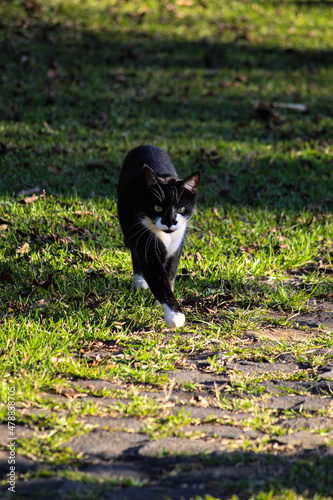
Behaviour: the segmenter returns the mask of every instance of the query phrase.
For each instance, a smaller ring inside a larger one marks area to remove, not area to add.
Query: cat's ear
[[[200,179],[200,174],[199,172],[195,172],[187,177],[182,183],[181,187],[184,189],[188,190],[194,195],[198,194],[197,193]]]
[[[145,164],[143,168],[144,168],[144,180],[145,186],[149,188],[153,188],[157,183],[158,185],[158,178],[157,176],[151,168]]]

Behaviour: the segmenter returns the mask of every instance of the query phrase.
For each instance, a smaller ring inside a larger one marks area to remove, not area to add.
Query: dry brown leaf
[[[222,219],[221,215],[220,215],[217,207],[213,207],[213,212],[217,217],[218,219]]]
[[[209,406],[209,402],[203,396],[199,395],[195,395],[191,398],[190,402],[191,404],[202,407],[206,407]]]
[[[19,254],[24,254],[29,253],[30,249],[30,247],[29,243],[25,242],[25,243],[17,248],[16,253]]]
[[[60,363],[66,362],[67,360],[66,358],[62,357],[53,357],[55,356],[51,357],[51,361],[54,365],[55,366]]]
[[[48,170],[50,173],[57,174],[61,173],[61,168],[56,165],[50,165],[48,168]]]
[[[42,300],[37,301],[33,304],[31,305],[30,309],[33,310],[41,308],[47,308],[50,304],[50,300],[44,299],[40,299]]]
[[[39,196],[35,194],[29,197],[24,198],[18,203],[26,204],[30,204],[38,200],[39,198]]]
[[[326,262],[325,263],[325,259],[323,260],[319,260],[319,265],[318,267],[320,271],[325,273],[326,274],[333,274],[333,267],[331,266]]]
[[[78,210],[74,212],[74,216],[75,215],[79,217],[85,216],[88,215],[90,216],[94,214],[93,213],[89,211],[86,211]]]
[[[20,401],[20,405],[24,408],[28,409],[32,407],[33,405],[34,404],[30,401],[24,402],[26,401]]]
[[[47,78],[51,79],[55,79],[57,76],[57,72],[54,68],[50,68],[52,69],[48,70],[47,74]]]
[[[56,393],[63,395],[69,399],[85,397],[87,397],[87,394],[83,393],[79,393],[79,392],[72,388],[56,385],[55,388]]]
[[[197,262],[197,261],[201,262],[203,259],[202,254],[201,256],[200,252],[196,252],[195,256],[194,257],[194,261]]]

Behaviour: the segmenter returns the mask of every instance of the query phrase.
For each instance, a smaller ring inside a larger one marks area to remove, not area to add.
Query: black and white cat
[[[158,147],[149,145],[144,145],[131,150],[126,157],[120,175],[118,189],[118,214],[126,246],[131,250],[135,287],[144,289],[149,288],[155,297],[162,305],[167,326],[171,328],[181,327],[185,321],[185,316],[173,293],[173,287],[184,244],[190,218],[194,212],[199,181],[200,176],[198,172],[192,174],[184,180],[179,179],[169,156],[165,151]]]

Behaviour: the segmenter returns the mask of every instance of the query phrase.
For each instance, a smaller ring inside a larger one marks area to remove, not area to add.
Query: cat
[[[194,212],[200,176],[199,172],[195,172],[183,180],[179,179],[170,157],[166,152],[157,146],[143,145],[130,150],[125,159],[120,174],[118,186],[118,199],[117,204],[119,220],[124,237],[125,244],[131,252],[135,288],[145,289],[149,288],[157,300],[163,307],[166,325],[171,329],[182,327],[185,321],[185,316],[173,293],[173,288],[179,263],[182,253],[190,219]]]

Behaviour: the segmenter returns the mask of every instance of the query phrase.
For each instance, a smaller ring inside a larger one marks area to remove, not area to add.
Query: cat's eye
[[[155,205],[154,208],[155,212],[162,212],[162,210],[163,210],[161,206],[157,205]]]
[[[184,206],[182,207],[178,207],[177,211],[179,214],[183,214],[185,211],[185,207]]]

